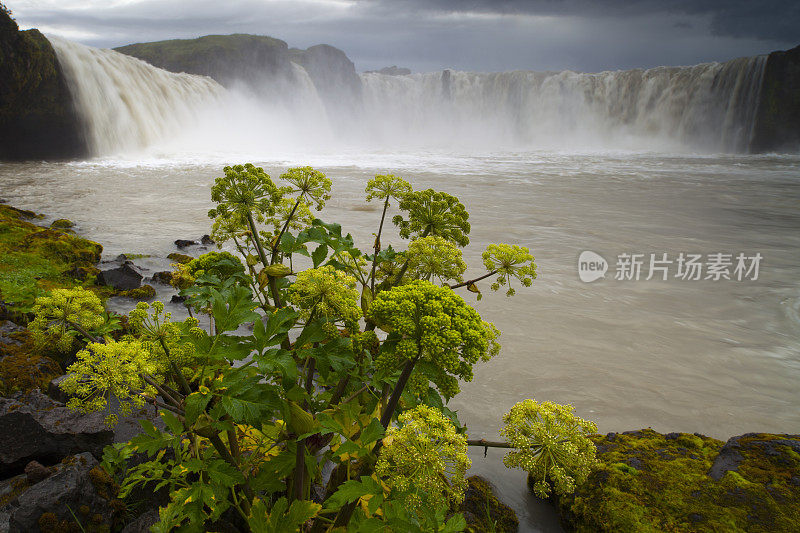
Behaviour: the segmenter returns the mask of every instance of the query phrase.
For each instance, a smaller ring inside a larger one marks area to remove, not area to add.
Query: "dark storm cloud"
[[[453,12],[472,12],[514,14],[560,15],[615,17],[630,17],[643,15],[666,14],[710,17],[710,28],[717,36],[748,37],[776,41],[800,41],[800,3],[796,0],[725,0],[709,1],[677,0],[465,0],[393,0],[393,4],[413,5],[417,9]],[[389,3],[384,0],[373,3]]]
[[[217,0],[7,0],[22,27],[40,27],[43,31],[94,46],[111,47],[130,43],[175,38],[191,38],[209,34],[246,33],[269,35],[285,40],[290,46],[305,47],[324,42],[343,49],[361,71],[395,64],[423,72],[448,68],[489,71],[521,69],[538,70],[569,69],[587,71],[697,63],[763,53],[800,44],[800,3],[772,0],[764,2],[693,2],[686,0],[608,0],[601,2],[582,0],[234,0],[221,2]]]

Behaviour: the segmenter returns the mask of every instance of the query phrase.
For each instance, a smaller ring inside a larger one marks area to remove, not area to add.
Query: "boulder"
[[[35,460],[45,464],[52,464],[71,454],[89,451],[96,456],[101,458],[103,448],[113,442],[113,431],[105,425],[103,415],[99,413],[81,414],[68,409],[63,404],[44,395],[38,390],[34,390],[18,399],[0,398],[0,476],[21,472],[30,461]]]
[[[800,518],[800,435],[748,434],[732,438],[726,443],[698,434],[672,433],[665,435],[647,429],[639,431],[592,437],[597,447],[599,466],[573,495],[559,497],[557,502],[565,530],[585,532],[624,531],[756,531],[785,532],[796,531]]]
[[[515,512],[510,507],[499,501],[494,492],[492,485],[485,479],[479,476],[472,476],[467,479],[468,485],[464,500],[459,509],[463,514],[467,523],[468,530],[474,533],[479,533],[499,531],[511,533],[518,531],[519,522]]]
[[[168,254],[167,258],[177,263],[182,264],[186,264],[192,261],[194,257],[187,255],[175,252]]]
[[[196,241],[183,239],[179,239],[173,242],[180,249],[184,249],[190,246],[196,245],[199,243]]]
[[[201,243],[206,246],[213,245],[215,244],[215,242],[211,237],[210,235],[206,234],[207,235],[203,235],[201,239]]]
[[[172,271],[160,271],[154,273],[151,279],[152,282],[159,283],[165,285],[170,285],[172,278]]]
[[[97,276],[97,283],[110,286],[117,290],[125,291],[139,288],[144,277],[132,267],[132,263],[126,261],[119,267],[102,271]]]
[[[68,458],[53,468],[53,473],[48,477],[31,486],[13,499],[0,510],[9,515],[9,533],[40,531],[71,531],[78,521],[79,530],[89,532],[110,531],[112,519],[112,508],[109,504],[113,500],[115,494],[109,493],[107,485],[113,483],[98,465],[98,461],[88,451]]]

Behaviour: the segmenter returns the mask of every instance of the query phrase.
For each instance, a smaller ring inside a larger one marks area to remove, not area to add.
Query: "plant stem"
[[[491,276],[497,273],[497,270],[493,270],[493,271],[478,277],[471,280],[466,281],[450,287],[452,289],[456,289],[461,287],[468,286]]]
[[[275,264],[277,260],[277,254],[280,241],[283,235],[287,229],[294,214],[300,203],[302,198],[302,193],[298,198],[293,207],[285,223],[280,232],[276,238],[272,247],[272,253],[271,264]]]
[[[240,472],[245,480],[243,484],[243,488],[246,498],[242,500],[242,509],[248,516],[250,512],[250,502],[254,499],[254,494],[245,475],[241,472],[237,461],[230,453],[218,435],[214,434],[213,436],[207,437],[217,451],[221,455],[223,459]]]
[[[422,347],[418,346],[418,356],[406,362],[400,377],[387,404],[386,408],[381,417],[381,423],[385,429],[388,428],[403,391],[417,361],[421,357]],[[357,499],[356,501],[346,505],[341,509],[336,519],[335,526],[345,526],[348,524],[357,504]],[[372,454],[377,455],[381,449],[383,441],[379,438],[372,450]]]
[[[166,358],[169,360],[171,368],[173,372],[176,376],[176,380],[182,388],[185,395],[190,395],[192,391],[189,385],[176,363],[171,359],[169,350],[163,338],[164,337],[159,337],[160,343],[165,352]]]
[[[378,259],[378,255],[381,250],[381,243],[380,239],[385,218],[389,203],[389,197],[387,196],[384,205],[379,227],[374,246],[374,254],[370,277],[370,290],[373,296],[375,295],[375,277]]]
[[[69,320],[65,319],[65,322],[75,329],[85,337],[91,341],[95,343],[102,344],[103,340],[89,333],[79,324]]]

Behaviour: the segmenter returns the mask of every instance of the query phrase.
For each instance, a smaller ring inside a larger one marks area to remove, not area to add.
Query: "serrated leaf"
[[[385,433],[385,429],[377,418],[373,418],[367,426],[363,430],[359,439],[363,446],[374,442],[383,437]]]
[[[321,244],[312,252],[311,256],[313,263],[314,268],[318,268],[328,255],[328,246],[324,244]]]

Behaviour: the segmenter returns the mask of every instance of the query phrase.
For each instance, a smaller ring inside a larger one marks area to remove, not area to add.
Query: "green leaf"
[[[360,441],[364,446],[373,442],[374,442],[383,437],[385,433],[385,429],[377,418],[373,418],[361,434]]]
[[[195,392],[186,397],[185,403],[185,413],[187,424],[192,425],[197,419],[197,418],[205,409],[213,395],[209,392],[204,393],[200,392]]]
[[[323,331],[321,322],[318,320],[314,320],[306,325],[300,335],[295,342],[295,348],[298,349],[310,343],[320,342],[326,339],[326,333]]]
[[[462,513],[457,513],[452,516],[444,525],[440,532],[443,533],[458,533],[463,531],[466,529],[467,525],[466,521]]]
[[[325,502],[325,508],[339,508],[346,504],[354,502],[363,496],[371,494],[377,494],[374,480],[367,476],[362,476],[361,481],[351,480],[344,482],[335,493],[330,496]],[[382,495],[382,487],[377,487],[380,491]],[[365,482],[365,480],[368,480],[374,483]]]
[[[321,244],[312,252],[311,256],[313,263],[314,268],[318,268],[328,255],[328,248],[326,244]]]

